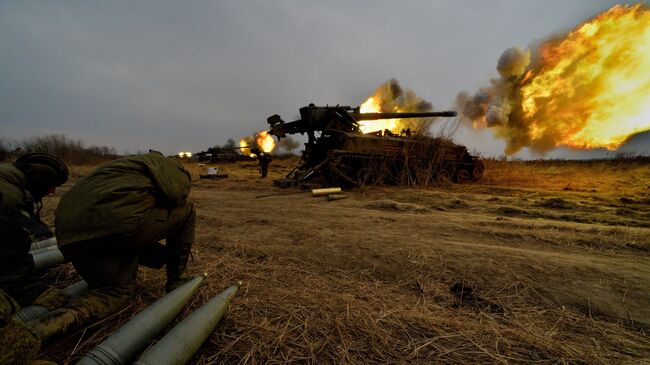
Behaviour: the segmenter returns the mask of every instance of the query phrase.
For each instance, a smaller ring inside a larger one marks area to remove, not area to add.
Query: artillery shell
[[[52,237],[47,239],[40,241],[35,242],[31,244],[31,246],[30,250],[32,251],[43,248],[48,247],[55,246],[57,245],[57,241],[55,237]]]
[[[194,312],[171,330],[151,348],[146,352],[142,356],[134,365],[177,365],[186,364],[198,350],[228,310],[229,305],[242,282],[239,282],[212,299]]]
[[[58,248],[52,248],[40,252],[40,254],[33,255],[34,269],[37,270],[41,270],[49,268],[53,266],[61,264],[65,262],[65,258],[61,252]]]
[[[328,202],[329,201],[338,200],[347,198],[349,196],[342,194],[329,194],[331,195],[327,195]]]
[[[316,197],[318,196],[322,196],[339,193],[342,191],[340,187],[335,187],[337,188],[328,188],[316,189],[312,189],[312,196]]]
[[[194,278],[172,291],[140,312],[117,331],[84,356],[77,364],[84,365],[121,365],[132,364],[140,352],[146,348],[151,339],[159,335],[183,308],[197,290],[206,276],[206,274]]]

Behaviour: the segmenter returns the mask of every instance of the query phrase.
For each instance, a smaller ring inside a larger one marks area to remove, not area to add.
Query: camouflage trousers
[[[34,271],[33,257],[29,252],[31,244],[29,236],[23,228],[15,222],[8,218],[0,214],[0,239],[3,241],[0,245],[0,289],[9,295],[22,306],[30,305],[38,296],[49,288],[42,283]]]
[[[195,221],[195,211],[191,201],[174,209],[155,209],[149,216],[143,228],[131,234],[97,239],[74,243],[60,247],[67,260],[71,261],[76,270],[88,284],[89,290],[87,295],[71,302],[68,306],[53,311],[30,324],[43,340],[68,331],[72,327],[83,326],[111,315],[127,305],[135,289],[139,263],[146,263],[146,266],[159,268],[166,264],[168,288],[170,283],[179,280],[185,269],[194,239]],[[167,240],[164,246],[157,242],[163,239]]]
[[[7,294],[0,290],[0,365],[19,365],[28,364],[32,365],[43,364],[55,364],[47,361],[33,360],[40,349],[41,341],[24,323],[11,318],[19,309],[18,304]]]

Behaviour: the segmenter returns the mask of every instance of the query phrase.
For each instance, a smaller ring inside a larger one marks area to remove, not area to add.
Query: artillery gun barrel
[[[354,116],[358,120],[369,120],[392,119],[417,118],[442,117],[453,117],[457,116],[457,112],[453,111],[444,111],[440,112],[413,112],[371,113],[360,113]]]

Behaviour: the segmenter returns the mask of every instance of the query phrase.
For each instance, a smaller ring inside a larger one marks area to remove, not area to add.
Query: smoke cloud
[[[472,94],[461,92],[456,97],[457,106],[464,117],[472,121],[475,127],[490,127],[496,136],[506,140],[506,154],[513,154],[525,147],[536,153],[545,153],[559,146],[586,149],[604,147],[612,150],[617,148],[635,133],[650,130],[650,121],[647,116],[650,99],[650,80],[646,71],[650,65],[650,56],[647,51],[648,41],[646,35],[650,26],[650,10],[642,4],[632,5],[618,5],[579,25],[569,33],[553,35],[530,46],[530,50],[511,48],[504,51],[496,63],[499,77],[490,81],[490,85]]]
[[[287,152],[290,152],[300,147],[300,142],[288,136],[285,137],[279,140],[278,145],[281,149]]]
[[[408,112],[426,112],[431,111],[433,107],[431,103],[419,97],[411,90],[402,88],[397,79],[393,78],[378,87],[375,91],[374,97],[382,112],[393,112],[397,111]]]
[[[457,107],[465,118],[472,120],[475,128],[484,127],[492,128],[496,136],[506,140],[506,154],[512,154],[527,146],[537,152],[546,152],[555,146],[545,146],[530,139],[528,127],[519,117],[521,113],[521,99],[519,91],[522,79],[528,70],[531,63],[531,53],[529,49],[525,51],[517,47],[512,47],[503,52],[497,63],[497,69],[501,78],[490,80],[491,85],[480,89],[473,96],[466,92],[462,92],[457,95],[456,101]]]
[[[503,52],[498,61],[497,65],[497,69],[500,75],[505,78],[514,77],[518,77],[524,74],[525,71],[530,62],[530,51],[528,50],[524,51],[517,47],[513,47]]]
[[[433,105],[417,95],[411,89],[404,89],[396,79],[393,78],[377,87],[374,93],[361,107],[363,112],[427,112],[433,110]],[[397,134],[409,129],[413,134],[423,134],[427,132],[434,119],[435,118],[410,118],[391,120],[390,125],[383,126]],[[367,104],[371,101],[372,107],[366,109]],[[376,125],[380,123],[372,120],[371,124]]]

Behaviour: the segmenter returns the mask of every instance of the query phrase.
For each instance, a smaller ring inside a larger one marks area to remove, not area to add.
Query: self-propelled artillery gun
[[[483,174],[484,166],[481,160],[469,154],[465,146],[456,144],[445,138],[437,138],[412,133],[407,129],[398,135],[387,130],[363,134],[360,122],[373,120],[388,119],[455,117],[456,111],[429,112],[363,113],[359,109],[348,106],[317,106],[311,104],[299,109],[301,119],[285,123],[277,113],[266,120],[270,126],[269,133],[279,138],[292,134],[306,134],[308,139],[303,152],[301,164],[291,171],[279,184],[283,186],[304,182],[318,176],[324,177],[330,185],[359,186],[372,183],[391,184],[427,185],[439,180],[447,180],[460,183],[478,180]]]
[[[214,146],[216,147],[211,147],[204,151],[199,152],[194,154],[194,158],[200,162],[219,163],[230,163],[240,161],[249,161],[253,159],[246,155],[239,153],[242,147],[226,147]]]

